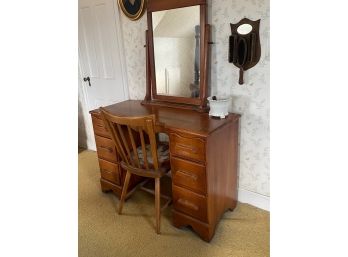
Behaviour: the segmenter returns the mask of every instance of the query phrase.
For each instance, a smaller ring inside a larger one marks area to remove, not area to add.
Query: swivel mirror
[[[148,0],[148,10],[147,55],[147,94],[144,103],[171,105],[175,104],[184,107],[202,110],[206,111],[207,77],[207,63],[208,43],[209,25],[206,24],[206,0],[186,0],[172,1]]]
[[[193,6],[184,8],[154,12],[152,18],[154,53],[156,71],[155,75],[156,77],[157,95],[166,95],[186,97],[199,97],[199,65],[195,65],[199,63],[199,6]]]

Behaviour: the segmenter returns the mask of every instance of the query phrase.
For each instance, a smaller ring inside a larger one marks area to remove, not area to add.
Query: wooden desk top
[[[230,113],[225,119],[215,118],[209,117],[208,113],[202,113],[191,110],[160,106],[142,105],[140,100],[129,100],[104,107],[112,114],[119,116],[141,116],[155,114],[156,116],[156,126],[158,131],[162,132],[166,132],[169,130],[177,130],[205,137],[220,127],[221,127],[240,118],[239,114]],[[92,111],[89,113],[99,113],[98,109]]]

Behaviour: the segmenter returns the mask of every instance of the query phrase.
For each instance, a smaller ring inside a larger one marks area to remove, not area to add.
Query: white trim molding
[[[242,202],[243,203],[247,203],[256,207],[269,211],[270,209],[270,197],[263,195],[247,190],[240,188],[238,190],[238,201]]]

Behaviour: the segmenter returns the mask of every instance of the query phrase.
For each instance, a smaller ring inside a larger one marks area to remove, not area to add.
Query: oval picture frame
[[[146,0],[118,0],[118,3],[122,11],[129,19],[133,20],[137,20],[141,18],[141,17],[144,13],[146,2]]]

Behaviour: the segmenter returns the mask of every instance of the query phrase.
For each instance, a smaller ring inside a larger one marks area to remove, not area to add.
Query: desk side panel
[[[207,180],[208,202],[208,217],[210,226],[215,227],[226,210],[233,210],[237,204],[237,179],[238,157],[238,145],[239,123],[239,119],[236,119],[217,130],[208,137],[207,142]]]

